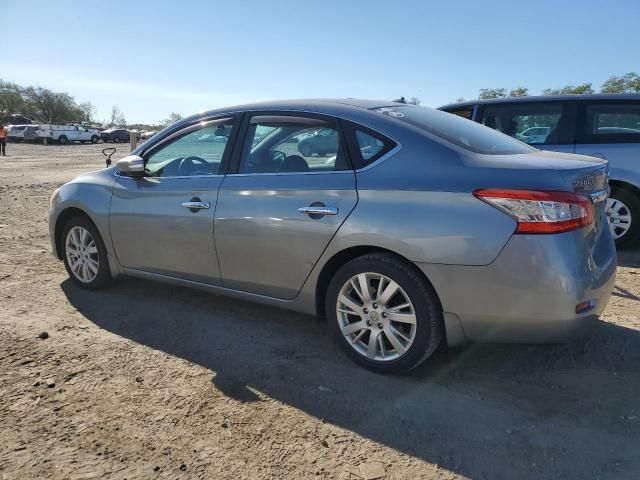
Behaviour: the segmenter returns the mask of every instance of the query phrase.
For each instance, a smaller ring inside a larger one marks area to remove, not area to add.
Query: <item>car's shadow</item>
[[[113,333],[211,369],[213,386],[231,397],[247,402],[256,401],[255,389],[308,414],[415,457],[470,478],[640,478],[640,332],[600,321],[589,336],[566,345],[542,346],[477,345],[437,354],[423,367],[405,376],[380,376],[353,365],[330,340],[325,323],[295,313],[194,291],[130,278],[118,282],[114,288],[98,292],[81,290],[67,279],[61,286],[69,301],[93,323]]]

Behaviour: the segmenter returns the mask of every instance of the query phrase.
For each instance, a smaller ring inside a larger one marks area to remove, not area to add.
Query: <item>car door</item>
[[[229,117],[198,123],[184,128],[148,148],[143,155],[146,175],[138,179],[119,177],[114,185],[110,213],[110,228],[112,241],[118,261],[125,268],[210,284],[218,284],[220,277],[213,236],[213,222],[219,188],[226,170],[235,120]],[[216,131],[224,141],[213,142],[209,140]]]
[[[478,122],[525,142],[538,149],[570,153],[574,153],[575,143],[576,106],[574,101],[514,101],[512,102],[489,103],[481,106],[478,118]],[[527,135],[527,131],[537,126],[546,133],[538,135]]]
[[[637,161],[640,156],[640,100],[590,100],[581,102],[579,116],[576,153],[593,156],[609,160],[612,175],[616,176],[621,180],[630,175],[636,179],[640,179],[640,168]]]
[[[291,299],[296,296],[310,272],[333,236],[357,203],[355,174],[349,163],[338,123],[329,119],[299,114],[247,114],[243,128],[242,149],[237,149],[230,172],[225,178],[219,193],[214,232],[223,287],[284,299]],[[336,131],[334,148],[323,146],[321,151],[306,150],[313,142],[304,141],[326,128]]]

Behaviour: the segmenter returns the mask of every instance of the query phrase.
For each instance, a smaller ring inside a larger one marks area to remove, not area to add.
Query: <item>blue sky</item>
[[[97,108],[99,120],[108,117],[112,104],[119,105],[129,122],[157,122],[173,111],[183,115],[216,107],[260,100],[313,97],[390,98],[417,96],[426,106],[438,106],[461,97],[476,98],[479,88],[528,86],[533,94],[547,88],[592,81],[597,88],[608,76],[640,71],[638,43],[640,0],[602,1],[513,1],[325,0],[316,2],[287,0],[167,1],[102,1],[30,0],[3,2],[0,14],[0,78],[18,83],[38,85],[70,93],[79,101],[91,101]]]

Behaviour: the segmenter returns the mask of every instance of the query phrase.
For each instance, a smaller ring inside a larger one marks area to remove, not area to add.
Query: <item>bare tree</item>
[[[110,126],[116,126],[121,127],[126,125],[126,120],[124,115],[117,105],[113,105],[111,111]]]
[[[83,117],[82,122],[89,123],[93,123],[95,114],[95,108],[92,103],[90,101],[79,104],[78,107],[82,113]]]

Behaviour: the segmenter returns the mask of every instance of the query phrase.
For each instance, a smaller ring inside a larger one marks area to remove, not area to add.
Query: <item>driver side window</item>
[[[231,119],[222,122],[218,121],[214,124],[203,127],[189,132],[154,151],[145,160],[145,171],[148,175],[156,177],[173,177],[215,175],[220,174],[220,167],[229,139],[233,123]]]

